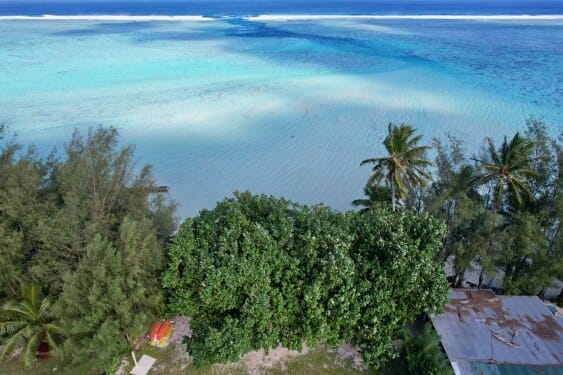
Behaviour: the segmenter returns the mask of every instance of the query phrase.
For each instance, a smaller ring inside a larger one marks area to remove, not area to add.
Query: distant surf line
[[[39,16],[16,15],[0,16],[0,21],[5,20],[48,20],[70,21],[74,20],[91,21],[204,21],[208,21],[237,18],[249,21],[280,21],[335,20],[343,19],[350,20],[385,20],[402,19],[425,20],[477,20],[484,21],[489,20],[494,21],[527,20],[563,20],[563,14],[559,15],[451,15],[444,14],[440,15],[343,15],[315,15],[297,14],[293,15],[285,14],[265,14],[254,16],[217,16],[217,17],[198,15],[52,15],[46,14]]]
[[[427,14],[429,15],[303,15],[285,15],[281,14],[277,15],[271,15],[265,14],[263,15],[244,17],[243,18],[250,21],[281,21],[304,20],[319,20],[342,19],[379,19],[383,20],[388,19],[411,19],[444,20],[563,20],[563,14],[559,15],[529,15],[525,14],[519,15],[449,15],[445,14],[439,15]]]
[[[199,15],[146,15],[142,16],[120,15],[49,15],[33,16],[15,15],[13,16],[0,16],[0,20],[59,20],[66,20],[70,21],[75,20],[98,21],[211,21],[217,18],[207,17]]]

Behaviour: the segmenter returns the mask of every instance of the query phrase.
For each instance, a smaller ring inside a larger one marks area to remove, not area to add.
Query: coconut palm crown
[[[0,335],[8,338],[4,343],[4,348],[0,356],[0,360],[4,360],[16,347],[23,344],[23,357],[25,365],[28,366],[32,364],[38,347],[42,342],[46,342],[51,350],[57,349],[56,335],[60,332],[59,328],[54,322],[55,318],[51,313],[51,301],[47,298],[42,298],[39,288],[36,284],[21,287],[21,301],[14,303],[9,303],[0,308]]]
[[[383,180],[391,187],[391,193],[392,207],[394,211],[397,205],[396,200],[397,197],[404,201],[407,197],[408,191],[416,186],[426,186],[426,181],[431,179],[430,174],[425,169],[433,164],[425,158],[425,153],[431,147],[427,146],[419,146],[418,143],[422,139],[422,135],[415,135],[416,129],[405,123],[398,125],[390,123],[388,127],[388,134],[383,143],[389,155],[385,157],[371,158],[362,161],[360,165],[369,164],[374,164],[372,169],[373,173],[370,177],[366,185],[369,186],[376,184],[380,184]]]
[[[498,150],[494,146],[493,142],[490,138],[486,138],[488,146],[487,155],[489,160],[483,160],[475,159],[483,173],[478,179],[479,184],[485,184],[491,182],[495,182],[495,186],[493,202],[493,208],[498,211],[501,205],[502,199],[507,188],[513,195],[517,203],[521,205],[525,199],[531,200],[533,198],[527,182],[527,178],[538,178],[538,174],[530,168],[532,161],[530,156],[534,148],[534,143],[516,133],[509,143],[506,137]]]

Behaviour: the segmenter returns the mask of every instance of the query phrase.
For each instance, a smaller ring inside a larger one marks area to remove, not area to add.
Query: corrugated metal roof
[[[469,290],[457,289],[450,292],[450,302],[444,309],[444,313],[431,317],[432,323],[442,339],[442,344],[451,362],[476,362],[499,364],[555,365],[561,366],[563,362],[563,324],[554,318],[553,315],[538,297],[522,296],[497,296],[490,290]],[[494,371],[505,371],[502,367]],[[561,368],[559,368],[557,373],[561,375]],[[460,371],[465,374],[473,372]]]
[[[472,362],[468,363],[471,374],[478,375],[563,375],[563,367],[557,366],[534,366],[526,365],[504,364],[492,364],[480,362]]]

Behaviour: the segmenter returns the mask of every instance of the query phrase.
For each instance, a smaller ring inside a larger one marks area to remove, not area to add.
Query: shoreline
[[[563,20],[563,14],[558,14],[530,15],[526,14],[514,15],[458,15],[438,14],[416,15],[348,15],[342,14],[338,15],[320,14],[315,15],[299,14],[292,15],[286,14],[265,14],[254,16],[221,16],[215,17],[200,15],[54,15],[47,14],[38,16],[18,15],[10,15],[0,16],[0,21],[5,20],[42,20],[47,21],[51,20],[68,21],[76,20],[97,21],[199,21],[209,21],[233,18],[243,19],[249,21],[281,21],[328,20],[348,19],[349,20],[392,20],[396,19],[429,20],[452,20],[503,21],[534,20]]]

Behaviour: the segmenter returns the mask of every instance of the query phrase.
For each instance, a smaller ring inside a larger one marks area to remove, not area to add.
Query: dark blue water
[[[149,1],[114,1],[110,0],[100,1],[36,0],[32,1],[0,0],[0,15],[21,15],[36,16],[45,14],[66,15],[193,15],[220,16],[241,16],[263,14],[306,14],[389,15],[402,14],[417,15],[424,14],[487,15],[502,14],[513,15],[528,14],[533,15],[544,14],[548,15],[563,14],[563,0],[557,0],[406,0],[388,0],[384,1],[368,0],[309,0],[303,1],[289,0],[251,0],[247,1],[235,0]]]

